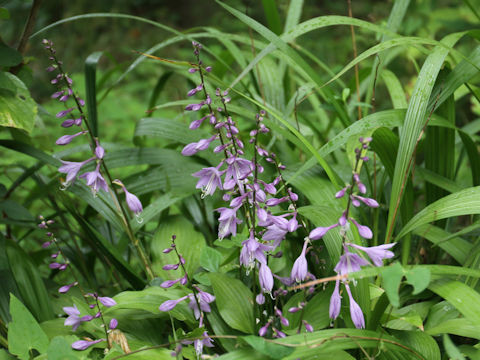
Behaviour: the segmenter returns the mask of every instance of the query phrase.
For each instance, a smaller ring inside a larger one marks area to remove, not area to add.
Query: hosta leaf
[[[10,300],[10,312],[12,317],[12,321],[9,325],[8,330],[8,348],[11,353],[18,356],[20,359],[25,360],[31,359],[30,351],[34,349],[42,353],[46,351],[48,346],[49,341],[47,336],[43,331],[35,319],[25,306],[12,294]]]
[[[253,333],[254,329],[253,304],[253,294],[240,280],[232,278],[224,274],[218,273],[210,273],[209,276],[216,299],[216,304],[221,316],[230,327],[245,333]]]
[[[35,121],[35,117],[37,113],[37,106],[35,102],[31,97],[27,88],[23,82],[13,74],[5,72],[0,72],[0,126],[10,127],[22,129],[28,132],[32,131]]]

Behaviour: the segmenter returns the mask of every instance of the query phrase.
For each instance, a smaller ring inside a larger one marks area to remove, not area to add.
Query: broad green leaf
[[[264,354],[254,351],[251,350],[253,349],[238,349],[240,350],[235,350],[222,355],[217,358],[219,360],[243,360],[247,359],[252,360],[266,360]]]
[[[180,196],[176,197],[172,195],[168,193],[161,196],[156,199],[150,204],[144,208],[140,216],[143,221],[141,222],[136,220],[131,221],[131,226],[134,232],[138,230],[147,223],[157,217],[161,212],[177,202],[183,198]]]
[[[426,60],[419,75],[411,98],[408,106],[404,124],[400,132],[400,143],[396,161],[391,193],[385,242],[390,242],[393,232],[397,212],[403,197],[403,188],[412,168],[412,160],[418,139],[427,120],[427,114],[428,102],[436,79],[442,65],[449,51],[443,47],[437,46],[431,54]],[[454,33],[444,38],[442,42],[449,47],[453,46],[464,34],[462,33]]]
[[[405,275],[407,283],[413,286],[414,290],[412,294],[415,295],[420,293],[427,288],[430,282],[431,276],[430,270],[427,268],[413,268],[406,271]]]
[[[449,356],[449,359],[454,360],[466,360],[466,359],[455,345],[447,334],[443,334],[443,342],[446,354]]]
[[[424,359],[433,360],[441,360],[441,355],[439,347],[437,343],[432,336],[428,335],[421,331],[402,331],[394,330],[390,333],[396,338],[404,345],[409,347],[413,349],[424,357]]]
[[[152,267],[156,274],[164,279],[177,279],[184,275],[182,269],[166,271],[161,268],[167,264],[174,264],[178,263],[178,258],[174,251],[167,254],[163,253],[163,250],[170,247],[172,236],[176,236],[175,242],[177,251],[184,257],[186,270],[189,276],[192,276],[200,265],[200,257],[203,249],[206,245],[204,236],[199,232],[196,231],[191,223],[183,217],[179,216],[174,216],[164,219],[157,230],[151,242],[151,251],[153,259]]]
[[[193,131],[189,129],[188,125],[181,123],[177,120],[160,118],[142,118],[137,124],[135,131],[135,136],[148,136],[157,137],[178,142],[184,144],[192,143],[201,139],[202,138],[209,138],[211,135],[200,129]]]
[[[459,237],[452,237],[452,234],[447,232],[440,228],[430,224],[424,224],[415,229],[413,233],[426,239],[434,244],[438,246],[446,252],[456,260],[460,264],[464,264],[469,254],[471,253],[472,247],[471,243]]]
[[[402,229],[396,238],[397,241],[403,237],[404,235],[422,225],[438,220],[450,217],[471,214],[480,214],[480,187],[471,187],[447,196],[429,205],[413,217]]]
[[[254,300],[252,292],[239,280],[220,273],[210,273],[209,276],[216,299],[216,304],[221,316],[230,327],[245,333],[253,333],[254,329],[254,321],[253,310]]]
[[[8,19],[10,18],[10,14],[8,10],[8,9],[1,7],[0,10],[0,19],[3,20]]]
[[[205,269],[210,272],[217,272],[221,263],[223,257],[221,253],[213,248],[207,246],[202,249],[200,257],[200,266],[201,266]]]
[[[463,318],[456,318],[447,320],[433,327],[430,327],[424,331],[430,335],[435,336],[445,334],[450,334],[458,336],[466,337],[475,339],[480,340],[480,325],[472,323],[470,320]]]
[[[472,186],[476,186],[480,185],[480,155],[476,144],[470,135],[462,131],[457,131],[463,144],[469,160],[472,177]]]
[[[140,291],[125,291],[118,294],[113,297],[117,304],[113,307],[106,309],[105,315],[113,317],[127,321],[133,317],[141,318],[146,312],[164,317],[168,317],[168,313],[159,311],[159,306],[164,302],[168,300],[175,300],[188,294],[187,289],[175,288],[164,289],[158,286],[152,286]],[[174,309],[169,312],[174,317],[179,320],[191,324],[195,323],[192,310],[188,307],[188,299],[177,305]]]
[[[398,262],[390,266],[385,267],[382,273],[382,284],[385,291],[389,299],[392,306],[396,307],[400,306],[398,290],[399,291],[400,284],[404,274],[404,271],[401,265]]]
[[[444,278],[436,280],[430,283],[429,288],[431,290],[446,300],[451,304],[467,319],[475,324],[480,324],[480,294],[473,289],[462,283],[461,282]]]
[[[31,97],[27,88],[23,82],[13,74],[5,72],[0,72],[0,126],[11,127],[21,129],[31,133],[34,126],[36,114],[37,114],[37,106],[35,102]]]
[[[405,93],[402,87],[400,82],[394,73],[389,70],[384,69],[381,74],[384,82],[387,87],[394,109],[405,109],[409,106],[405,97]]]
[[[51,341],[48,347],[47,352],[47,356],[48,360],[69,360],[86,359],[85,353],[74,350],[71,346],[72,343],[78,340],[78,338],[74,336],[55,336]]]
[[[8,330],[8,349],[12,354],[17,355],[20,359],[25,360],[31,359],[31,351],[34,349],[42,353],[46,351],[49,343],[48,337],[43,331],[35,319],[26,307],[12,294],[10,298],[10,310],[12,321],[9,325]]]
[[[242,340],[249,344],[252,348],[270,358],[275,359],[282,359],[286,356],[290,355],[294,349],[290,347],[288,347],[278,344],[267,341],[265,338],[252,335],[248,336],[242,337]]]

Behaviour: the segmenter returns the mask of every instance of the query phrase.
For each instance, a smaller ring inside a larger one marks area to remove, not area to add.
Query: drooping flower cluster
[[[86,185],[90,187],[94,196],[101,190],[108,192],[109,188],[105,177],[109,178],[109,174],[104,166],[103,171],[105,150],[100,144],[99,140],[93,135],[83,110],[86,102],[74,92],[73,85],[73,81],[62,68],[63,62],[56,57],[56,51],[53,46],[53,42],[45,39],[43,42],[45,48],[50,54],[49,59],[52,63],[46,68],[47,72],[56,73],[55,77],[50,82],[57,87],[57,91],[51,97],[66,105],[66,109],[59,112],[55,116],[60,119],[68,118],[62,122],[61,126],[65,128],[78,127],[79,131],[73,134],[68,135],[64,135],[57,139],[56,144],[62,146],[70,144],[74,139],[83,135],[89,135],[90,145],[93,156],[81,162],[77,162],[61,160],[62,164],[57,171],[66,175],[66,179],[62,184],[62,188],[66,188],[76,180],[77,176],[86,180]],[[126,196],[126,202],[131,211],[137,215],[142,211],[142,206],[138,198],[134,195],[128,192],[123,184],[118,179],[117,182],[122,188]],[[94,170],[78,175],[84,166],[91,162],[95,162]],[[67,102],[74,102],[70,107]],[[115,182],[110,180],[110,185]]]
[[[356,161],[352,177],[352,182],[335,194],[336,199],[341,198],[348,192],[348,197],[346,210],[342,214],[337,223],[331,225],[326,227],[318,227],[311,231],[309,237],[312,241],[322,238],[327,232],[336,227],[340,227],[340,233],[343,238],[343,253],[340,258],[334,269],[337,274],[341,276],[354,272],[359,271],[361,267],[370,264],[367,260],[356,253],[351,253],[350,248],[356,249],[365,253],[371,260],[375,266],[383,266],[383,259],[391,258],[395,255],[389,249],[395,245],[395,243],[371,247],[365,247],[345,241],[351,223],[353,223],[357,229],[360,236],[366,239],[371,239],[373,235],[371,230],[368,226],[359,224],[353,217],[349,216],[350,205],[357,207],[362,203],[368,207],[375,208],[379,206],[376,200],[358,195],[355,191],[356,188],[362,194],[366,194],[366,186],[361,182],[359,172],[358,172],[360,161],[368,162],[368,158],[365,153],[372,138],[360,138],[361,147],[355,149],[356,157]],[[331,319],[335,319],[339,316],[341,307],[340,282],[344,284],[349,300],[351,318],[356,328],[365,328],[365,323],[363,313],[360,307],[354,299],[347,278],[336,280],[334,291],[331,297],[330,302],[329,314]]]
[[[199,328],[204,327],[204,313],[212,312],[209,304],[215,301],[215,297],[194,284],[192,284],[192,288],[193,292],[186,295],[178,299],[165,301],[159,306],[159,310],[163,312],[167,312],[172,310],[181,302],[185,300],[189,300],[188,306],[192,309],[195,319],[199,320]],[[185,264],[185,259],[178,251],[175,242],[177,236],[173,235],[171,246],[163,250],[164,253],[169,253],[175,251],[178,259],[178,263],[164,265],[163,269],[168,271],[177,269],[180,267],[183,271],[184,275],[178,279],[164,281],[160,286],[167,289],[177,283],[185,285],[189,282],[188,275],[184,266]],[[213,341],[208,335],[206,329],[203,333],[203,339],[197,339],[193,341],[194,347],[197,354],[199,357],[203,352],[203,346],[213,347]],[[183,340],[181,344],[191,344],[192,341]],[[178,354],[181,350],[180,346],[175,353]]]
[[[284,166],[278,163],[275,154],[264,149],[258,142],[258,135],[270,132],[263,122],[266,113],[262,111],[256,115],[256,128],[250,132],[249,143],[254,145],[254,159],[245,159],[244,142],[238,137],[239,131],[226,106],[231,100],[227,92],[216,89],[215,93],[219,106],[214,110],[213,102],[205,85],[204,76],[211,71],[211,66],[204,67],[199,55],[202,46],[193,41],[194,53],[198,62],[188,72],[200,74],[200,84],[188,92],[188,97],[201,92],[203,100],[186,106],[185,111],[199,112],[205,110],[204,114],[190,124],[190,129],[195,130],[207,119],[216,134],[208,138],[186,145],[181,152],[186,156],[191,156],[200,151],[208,149],[211,144],[218,141],[213,150],[214,153],[223,153],[224,157],[217,166],[205,168],[193,174],[198,179],[197,188],[202,188],[202,197],[214,194],[217,189],[224,191],[223,200],[229,202],[228,206],[218,208],[219,217],[218,238],[223,239],[228,236],[237,234],[237,226],[245,221],[250,233],[249,238],[243,241],[240,257],[240,264],[246,267],[248,271],[258,267],[258,279],[262,293],[271,293],[274,285],[274,276],[268,264],[268,257],[281,243],[287,233],[296,231],[298,227],[296,208],[280,215],[272,213],[271,209],[285,202],[294,202],[298,200],[298,195],[287,188],[285,196],[273,197],[278,194],[276,187],[282,179],[280,175],[271,182],[259,179],[258,175],[263,173],[264,169],[260,162],[260,158],[275,165],[278,171],[283,170]],[[305,267],[298,265],[296,276],[303,279],[307,276],[302,274]]]

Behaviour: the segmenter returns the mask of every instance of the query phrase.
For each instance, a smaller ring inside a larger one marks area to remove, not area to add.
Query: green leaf
[[[10,302],[10,312],[12,317],[12,321],[9,325],[8,330],[8,349],[12,354],[17,355],[20,359],[25,360],[31,359],[31,350],[35,349],[41,353],[45,352],[47,349],[49,341],[47,336],[43,331],[35,319],[25,306],[11,293]]]
[[[382,284],[392,306],[396,307],[400,307],[399,296],[398,292],[400,284],[404,274],[404,271],[401,265],[398,262],[390,266],[384,268],[382,272]]]
[[[211,272],[217,272],[221,263],[223,257],[221,253],[213,248],[207,246],[203,248],[200,257],[200,265],[205,269]]]
[[[443,336],[443,342],[446,354],[449,356],[449,359],[454,360],[466,360],[466,359],[459,350],[454,344],[451,340],[449,336],[445,333]]]
[[[12,67],[21,63],[23,59],[22,55],[19,52],[0,41],[0,67]],[[1,10],[0,12],[0,19],[1,17]]]
[[[210,273],[209,276],[216,299],[216,304],[221,316],[230,327],[245,333],[253,333],[254,329],[253,300],[254,301],[252,292],[239,280],[220,273]]]
[[[48,360],[75,360],[85,358],[85,354],[83,352],[75,351],[71,346],[71,344],[79,339],[75,336],[55,336],[51,341],[48,347],[47,352],[47,356]]]
[[[414,230],[418,227],[433,221],[455,216],[474,214],[480,214],[480,187],[471,187],[447,196],[429,205],[413,217],[402,229],[396,238],[397,241],[409,232]]]
[[[471,288],[461,282],[444,278],[436,280],[430,283],[429,288],[431,290],[446,300],[451,304],[467,319],[475,324],[480,324],[480,294]]]
[[[197,141],[202,138],[206,138],[211,136],[202,129],[198,129],[195,131],[191,131],[187,125],[172,119],[158,118],[142,118],[137,124],[135,131],[135,136],[149,136],[162,138],[164,139],[176,141],[182,144],[188,144]]]
[[[27,88],[23,82],[13,74],[4,72],[0,72],[0,126],[11,127],[21,129],[31,133],[34,126],[36,114],[37,114],[37,106],[35,102],[31,97]]]
[[[34,265],[28,254],[16,243],[11,239],[7,239],[6,244],[6,253],[10,269],[12,273],[17,287],[23,301],[38,321],[42,321],[50,319],[54,316],[46,288],[37,268],[37,265]]]
[[[415,350],[415,351],[423,356],[425,360],[440,360],[441,358],[440,350],[437,343],[433,337],[420,331],[402,331],[394,330],[391,331],[392,335],[400,341],[403,345]]]
[[[222,360],[243,360],[247,359],[252,360],[266,360],[265,355],[257,352],[249,348],[250,349],[241,349],[229,352],[220,356],[215,359]]]
[[[153,260],[152,268],[156,274],[164,279],[177,279],[184,275],[182,269],[166,271],[161,268],[165,265],[178,263],[178,258],[174,251],[167,254],[163,253],[163,250],[170,247],[172,240],[172,235],[176,236],[175,242],[177,251],[182,255],[185,260],[185,267],[188,274],[192,276],[200,265],[200,257],[203,249],[206,245],[205,238],[200,232],[196,231],[191,223],[185,218],[181,216],[172,216],[163,220],[152,240],[151,249]]]
[[[407,111],[404,124],[400,133],[400,142],[395,165],[395,169],[392,186],[388,216],[386,236],[386,243],[390,242],[395,223],[397,211],[402,202],[403,194],[403,188],[412,168],[412,160],[418,139],[428,119],[426,115],[429,100],[436,78],[445,59],[448,54],[449,50],[439,46],[438,45],[427,59],[426,59],[418,77]],[[444,38],[442,42],[449,47],[454,45],[463,35],[463,33],[454,33]]]
[[[93,53],[89,55],[85,61],[85,80],[86,98],[86,102],[88,113],[88,120],[93,135],[98,137],[98,121],[97,110],[96,87],[96,68],[98,63],[100,59],[104,52],[99,51]]]
[[[246,336],[241,338],[246,342],[253,348],[257,351],[273,359],[282,359],[286,356],[290,355],[294,349],[290,347],[287,347],[282,345],[267,341],[265,338],[252,335]]]
[[[8,9],[1,7],[0,8],[0,20],[10,19],[8,18],[10,18],[10,14],[8,10]]]
[[[282,30],[281,22],[277,7],[276,1],[274,0],[262,0],[262,3],[267,21],[269,29],[273,31],[277,35],[281,34]]]
[[[408,270],[405,274],[407,281],[407,283],[413,286],[414,290],[412,294],[415,295],[420,293],[427,288],[430,282],[431,276],[431,271],[427,268],[417,268],[419,267]]]

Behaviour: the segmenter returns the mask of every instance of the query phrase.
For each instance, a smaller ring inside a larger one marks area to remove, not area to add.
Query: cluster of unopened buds
[[[102,171],[102,164],[104,165],[105,150],[100,144],[98,138],[94,137],[92,133],[84,112],[85,101],[76,94],[73,88],[73,81],[64,71],[62,67],[63,63],[56,57],[56,51],[53,46],[53,42],[49,40],[43,40],[44,47],[50,54],[49,58],[52,62],[46,70],[52,73],[56,72],[57,74],[50,82],[57,86],[57,90],[51,97],[66,105],[67,109],[59,112],[55,115],[59,119],[69,117],[61,123],[61,127],[68,128],[74,126],[78,127],[80,131],[70,135],[64,135],[57,139],[56,144],[63,146],[69,144],[77,137],[88,134],[90,141],[90,147],[92,151],[92,156],[85,160],[80,162],[66,161],[62,160],[62,166],[57,170],[61,173],[66,174],[66,178],[61,187],[64,189],[74,182],[82,168],[91,162],[95,162],[95,169],[84,173],[78,176],[86,180],[86,185],[90,187],[94,196],[101,190],[109,192],[109,185],[105,179],[105,167]],[[128,192],[124,184],[119,180],[115,180],[110,182],[121,187],[125,193],[127,206],[138,217],[142,210],[142,205],[139,199],[135,195]],[[72,107],[68,105],[69,101],[73,101]]]
[[[106,328],[100,304],[107,308],[116,305],[115,300],[109,297],[103,297],[99,296],[95,293],[89,293],[84,295],[87,298],[93,298],[94,302],[89,305],[90,309],[98,308],[94,315],[89,314],[81,316],[81,313],[75,304],[71,307],[64,307],[63,310],[69,316],[65,319],[64,326],[72,326],[72,330],[76,331],[79,326],[84,322],[88,322],[100,318],[104,324],[100,325]],[[54,224],[54,220],[47,220],[42,216],[38,216],[41,221],[38,225],[39,228],[47,230],[46,235],[49,239],[43,243],[41,247],[46,248],[55,245],[57,251],[50,255],[53,260],[48,267],[55,270],[63,271],[67,269],[69,263],[67,258],[63,252],[57,239],[49,226]],[[95,344],[105,341],[107,339],[101,339],[95,340],[88,339],[75,341],[71,347],[78,350],[84,350]],[[58,293],[65,294],[73,287],[79,285],[76,279],[74,282],[62,286],[58,289]],[[117,328],[118,322],[114,317],[109,322],[107,333]],[[71,269],[74,279],[75,275]],[[60,257],[63,260],[60,262]]]
[[[365,322],[363,313],[360,307],[354,299],[347,278],[347,274],[361,270],[361,266],[372,265],[365,258],[356,253],[351,252],[350,249],[358,250],[364,253],[368,256],[375,266],[383,266],[383,259],[393,258],[394,253],[388,250],[396,244],[394,243],[370,247],[365,247],[345,241],[351,222],[355,225],[358,231],[359,235],[365,239],[371,239],[373,235],[372,231],[368,226],[359,224],[353,217],[349,216],[350,204],[357,207],[362,203],[367,206],[376,209],[379,205],[376,200],[358,195],[355,190],[363,194],[366,194],[366,187],[360,180],[359,169],[359,165],[361,161],[365,162],[369,160],[365,153],[372,138],[360,138],[361,147],[355,149],[356,156],[356,160],[352,178],[352,185],[349,184],[334,195],[337,199],[343,197],[348,193],[347,205],[346,209],[336,223],[326,227],[318,227],[312,230],[309,236],[310,240],[316,240],[322,238],[328,231],[340,226],[340,233],[343,238],[343,253],[335,267],[334,270],[341,278],[336,280],[334,291],[331,297],[330,303],[329,314],[331,319],[335,319],[339,316],[341,307],[340,282],[344,284],[349,300],[351,318],[356,328],[365,328]]]
[[[201,289],[196,285],[192,283],[193,292],[186,295],[178,299],[164,301],[159,307],[159,311],[166,312],[173,310],[181,301],[189,300],[188,306],[192,309],[195,319],[199,321],[199,328],[204,327],[204,313],[212,312],[209,304],[215,301],[215,296]],[[164,281],[160,286],[164,288],[168,288],[178,283],[185,286],[188,282],[188,275],[184,266],[185,264],[185,260],[182,255],[178,252],[175,243],[176,236],[173,234],[171,246],[163,250],[163,253],[175,252],[178,259],[178,263],[165,265],[162,269],[169,271],[181,268],[184,274],[180,279]],[[196,352],[198,356],[202,355],[204,346],[210,347],[214,347],[212,339],[208,336],[208,332],[204,330],[202,339],[197,339],[192,341],[184,340],[180,343],[185,344],[189,344],[193,343]],[[181,350],[181,346],[178,346],[174,354],[179,354]]]

